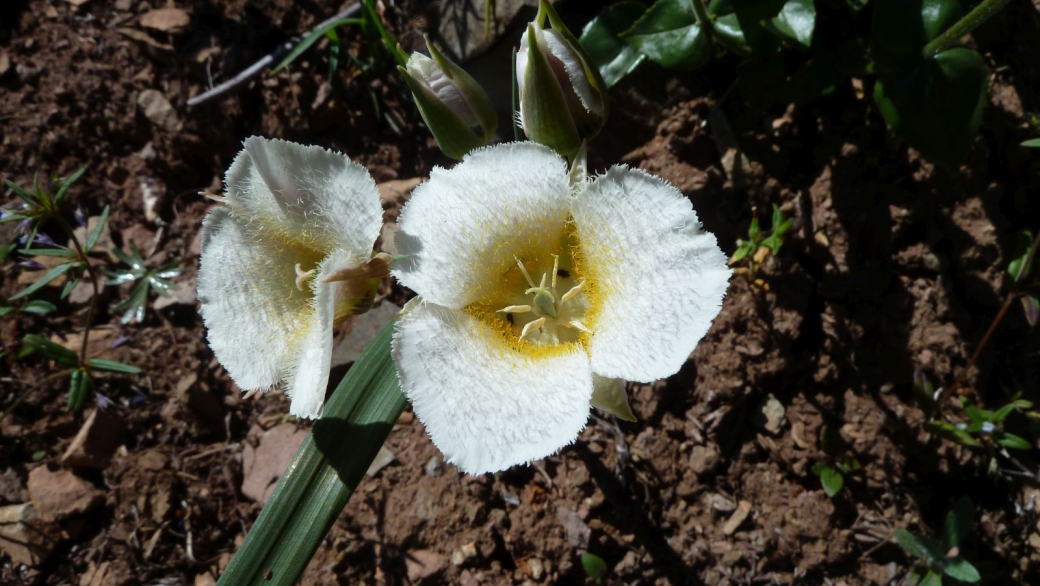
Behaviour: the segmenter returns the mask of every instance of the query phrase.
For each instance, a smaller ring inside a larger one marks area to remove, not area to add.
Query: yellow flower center
[[[521,259],[515,260],[529,287],[518,297],[528,299],[529,303],[508,305],[498,310],[514,328],[519,330],[519,341],[528,340],[537,344],[555,344],[576,341],[581,332],[591,332],[581,321],[589,305],[582,289],[585,284],[584,278],[576,282],[568,269],[560,269],[560,256],[554,254],[551,272],[543,273],[537,287]]]

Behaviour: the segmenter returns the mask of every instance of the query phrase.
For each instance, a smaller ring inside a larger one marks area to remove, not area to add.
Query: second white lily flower
[[[381,276],[388,274],[387,258],[373,255],[373,246],[382,226],[382,210],[376,185],[364,167],[335,152],[280,140],[251,137],[229,168],[226,178],[225,206],[213,209],[203,222],[198,294],[211,348],[239,388],[266,390],[282,382],[291,401],[290,413],[304,418],[320,415],[329,378],[334,322],[371,306],[371,295]]]
[[[422,297],[412,302],[397,323],[393,345],[401,386],[435,443],[452,463],[468,474],[494,471],[546,456],[574,440],[587,421],[590,404],[631,419],[631,412],[619,379],[648,382],[677,373],[717,314],[731,273],[713,235],[703,231],[688,198],[667,182],[638,170],[617,166],[595,179],[572,182],[566,162],[548,148],[529,143],[511,143],[474,151],[452,170],[434,169],[430,180],[417,188],[401,213],[396,244],[405,259],[395,262],[393,274]]]

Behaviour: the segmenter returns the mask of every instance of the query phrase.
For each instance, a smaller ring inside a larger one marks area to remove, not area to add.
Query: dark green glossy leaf
[[[954,48],[937,55],[906,75],[893,77],[881,77],[875,85],[874,98],[889,128],[932,161],[950,166],[956,166],[964,159],[971,147],[981,122],[988,89],[988,70],[980,55],[974,51],[963,48]]]
[[[608,567],[605,561],[600,557],[591,553],[583,553],[581,556],[582,565],[586,575],[598,584],[602,582],[608,571]]]
[[[665,67],[684,69],[698,68],[708,62],[712,56],[714,47],[708,35],[699,25],[689,0],[658,0],[631,28],[619,36],[629,42],[650,59]]]
[[[1032,444],[1023,438],[1013,434],[1007,433],[1002,433],[997,438],[997,442],[1002,446],[1010,449],[1023,450],[1027,451],[1032,449]]]
[[[16,300],[31,294],[43,287],[66,272],[74,266],[74,262],[69,261],[56,266],[52,268],[48,271],[35,282],[23,290],[9,298],[11,301]]]
[[[943,530],[942,547],[944,551],[948,551],[959,544],[971,531],[975,522],[975,510],[970,499],[966,496],[962,496],[946,516]]]
[[[789,0],[782,8],[779,14],[770,21],[775,30],[785,38],[795,43],[803,48],[808,49],[811,43],[815,24],[816,11],[812,0]]]
[[[927,424],[929,432],[935,435],[962,445],[975,447],[981,444],[969,433],[965,430],[958,428],[954,424],[944,421],[932,421]]]
[[[126,374],[138,374],[142,371],[140,368],[115,361],[104,359],[90,359],[88,362],[89,369]]]
[[[827,496],[833,498],[842,488],[844,483],[844,479],[841,472],[831,467],[827,467],[821,471],[820,475],[821,483]]]
[[[630,0],[626,0],[609,6],[585,26],[580,38],[580,42],[590,56],[592,62],[599,70],[607,87],[612,86],[637,67],[645,56],[632,45],[619,37],[620,34],[629,29],[647,10],[643,4]]]
[[[398,386],[396,371],[390,353],[390,342],[393,323],[382,330],[344,377],[325,406],[322,417],[316,422],[278,485],[219,581],[221,586],[242,585],[289,586],[297,582],[328,530],[340,515],[348,499],[361,480],[404,407],[405,399]]]
[[[741,20],[759,21],[772,18],[778,15],[788,0],[731,0],[733,13],[734,12],[741,16]]]

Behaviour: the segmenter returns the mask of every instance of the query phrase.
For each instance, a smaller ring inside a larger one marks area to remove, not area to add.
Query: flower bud
[[[410,89],[418,109],[441,149],[446,155],[455,159],[460,159],[471,150],[488,144],[497,129],[497,117],[490,100],[483,88],[468,74],[437,51],[427,37],[426,42],[432,59],[420,53],[413,53],[408,60],[405,67],[398,67]]]
[[[528,139],[550,147],[565,156],[572,156],[577,152],[582,142],[596,136],[602,127],[608,110],[606,87],[599,72],[578,41],[563,24],[548,0],[541,0],[538,15],[522,37],[520,48],[516,55],[516,73],[519,98],[519,121]],[[552,28],[542,28],[547,16]]]

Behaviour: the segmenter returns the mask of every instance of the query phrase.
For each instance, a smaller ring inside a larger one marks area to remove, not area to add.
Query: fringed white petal
[[[403,208],[395,241],[399,252],[407,257],[394,263],[393,274],[406,286],[420,293],[427,301],[448,307],[460,308],[485,296],[488,288],[499,286],[499,277],[517,266],[514,257],[523,257],[526,251],[545,252],[561,239],[567,219],[570,189],[566,161],[547,148],[533,143],[506,143],[474,151],[451,170],[435,168],[429,181],[416,188],[411,199]]]
[[[599,375],[649,383],[677,372],[718,314],[731,272],[713,234],[703,231],[690,202],[680,191],[661,179],[638,170],[615,166],[575,196],[573,215],[584,258],[586,275],[597,289],[597,301],[587,326],[593,330],[590,351],[593,371]]]
[[[549,455],[573,441],[586,423],[592,391],[592,377],[587,354],[578,344],[547,355],[534,357],[516,352],[492,329],[462,311],[422,303],[410,305],[395,326],[393,353],[402,387],[435,444],[463,472],[474,474],[497,471]]]
[[[369,253],[380,231],[382,223],[382,210],[376,186],[365,168],[341,154],[319,147],[254,136],[246,139],[244,149],[236,158],[229,169],[225,180],[227,201],[240,216],[274,234],[276,239],[289,240],[325,254],[340,248],[356,253]]]
[[[324,278],[340,270],[356,267],[364,261],[345,251],[339,251],[323,261],[315,275],[309,281],[313,296],[308,322],[298,335],[300,342],[290,360],[286,381],[286,393],[291,399],[290,414],[306,418],[317,418],[321,413],[328,385],[332,358],[336,287],[337,283],[323,283]]]
[[[295,288],[295,263],[299,262],[294,249],[269,240],[264,232],[257,230],[234,215],[231,209],[221,207],[213,210],[204,221],[198,284],[198,295],[210,345],[219,360],[239,387],[245,390],[259,388],[266,390],[279,382],[298,342],[297,332],[307,322],[312,310],[309,298]]]

